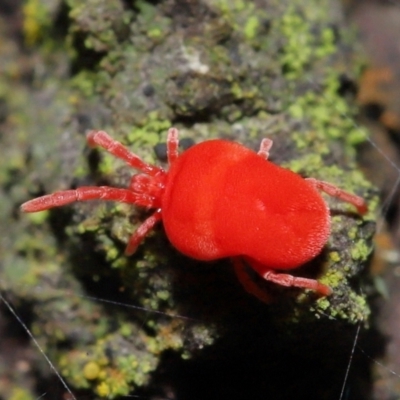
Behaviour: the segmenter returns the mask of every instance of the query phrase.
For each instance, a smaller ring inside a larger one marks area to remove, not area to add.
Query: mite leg
[[[341,189],[330,183],[324,181],[320,181],[313,178],[304,178],[318,189],[326,193],[331,196],[339,199],[353,205],[357,208],[359,214],[364,215],[368,210],[367,206],[364,200],[360,197],[353,194],[347,192]]]
[[[168,165],[171,166],[175,161],[178,157],[179,135],[179,130],[173,127],[168,130],[167,143],[167,153]]]
[[[143,222],[130,238],[126,247],[125,252],[126,255],[132,255],[136,250],[138,246],[151,229],[152,230],[155,224],[162,219],[161,210],[159,209]]]
[[[60,191],[30,200],[21,205],[21,210],[24,212],[37,212],[79,201],[97,200],[106,200],[132,204],[144,207],[153,207],[154,201],[152,197],[145,194],[141,194],[135,193],[128,189],[115,188],[104,186],[98,187],[83,187],[73,190]]]
[[[262,277],[267,280],[287,287],[295,287],[313,290],[314,291],[323,296],[329,296],[332,292],[331,288],[317,281],[317,280],[293,276],[289,274],[278,273],[272,270],[269,270],[262,274]]]
[[[90,131],[87,135],[87,140],[90,146],[94,146],[96,145],[101,147],[113,155],[123,160],[130,166],[152,176],[156,175],[160,173],[164,173],[163,169],[158,167],[154,165],[149,164],[143,161],[135,154],[130,151],[127,147],[123,146],[120,142],[116,141],[109,136],[106,132],[102,131]]]
[[[259,286],[253,281],[247,271],[246,266],[242,259],[239,257],[233,257],[232,259],[234,270],[239,281],[243,286],[246,291],[256,297],[260,300],[266,303],[271,303],[271,297]]]
[[[270,139],[262,139],[260,145],[260,149],[257,154],[265,160],[268,160],[269,154],[269,150],[270,152],[272,145],[275,143]]]

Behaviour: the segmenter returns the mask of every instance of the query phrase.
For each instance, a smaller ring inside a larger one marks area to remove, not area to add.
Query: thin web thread
[[[44,351],[29,329],[15,311],[9,302],[5,299],[0,292],[0,299],[6,306],[20,324],[24,329],[40,352],[60,381],[66,390],[70,395],[72,400],[77,400],[77,399],[72,392],[63,378],[49,358]],[[46,394],[42,394],[39,399],[42,397]]]

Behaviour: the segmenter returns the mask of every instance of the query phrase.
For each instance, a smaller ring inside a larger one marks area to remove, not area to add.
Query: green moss
[[[333,251],[329,253],[329,257],[332,262],[339,262],[340,260],[340,254],[338,252],[334,251]]]
[[[120,328],[120,330],[121,334],[125,337],[130,337],[133,333],[132,326],[131,326],[128,324],[123,324]]]
[[[368,213],[363,218],[367,221],[375,222],[376,220],[376,216],[380,211],[380,205],[381,207],[380,201],[380,197],[375,193],[376,194],[369,199],[368,200]]]
[[[75,386],[83,388],[93,387],[99,395],[107,395],[110,399],[120,396],[126,395],[133,389],[135,385],[142,385],[147,382],[149,373],[154,370],[157,363],[156,358],[149,352],[138,352],[132,347],[133,343],[130,341],[121,342],[117,334],[112,334],[107,336],[96,343],[87,347],[84,349],[72,351],[64,355],[59,364],[63,373]],[[130,349],[130,353],[119,356],[115,355],[116,346],[124,346],[125,350]],[[131,331],[133,332],[137,329],[130,327]],[[114,354],[110,359],[108,354]],[[141,341],[138,337],[135,341]]]
[[[248,18],[244,27],[244,34],[247,39],[250,40],[255,38],[259,27],[259,20],[257,16],[253,15]]]
[[[46,209],[46,211],[43,211],[35,213],[31,213],[27,215],[27,216],[32,224],[39,225],[41,225],[48,219],[49,213]]]
[[[109,397],[110,393],[110,388],[108,384],[104,382],[101,382],[101,383],[97,385],[96,390],[97,394],[102,397],[106,398]]]
[[[343,98],[340,97],[336,91],[327,85],[325,90],[321,95],[310,91],[301,97],[297,98],[295,103],[290,106],[288,110],[291,115],[295,118],[304,120],[305,119],[309,120],[311,125],[315,130],[316,135],[320,137],[324,137],[326,141],[345,138],[349,149],[365,140],[367,136],[365,130],[356,125],[350,117],[354,112],[348,105]],[[337,74],[335,79],[338,80]]]
[[[134,14],[129,10],[126,10],[121,3],[104,0],[93,0],[82,2],[75,0],[66,0],[70,9],[69,14],[69,18],[74,21],[69,32],[69,39],[70,43],[74,43],[75,35],[78,34],[81,41],[83,37],[85,47],[96,52],[102,52],[111,50],[119,46],[120,39],[124,37],[130,29],[128,27]]]
[[[364,240],[360,239],[354,245],[354,246],[351,251],[351,255],[353,259],[353,260],[363,262],[361,261],[366,261],[371,253],[371,247],[366,244]]]
[[[267,21],[271,16],[265,8],[255,6],[255,3],[238,0],[234,1],[218,0],[213,4],[221,13],[221,17],[234,33],[238,35],[246,42],[255,49],[263,49],[267,50],[269,41],[268,34],[268,29],[263,25],[263,21]]]
[[[88,71],[84,70],[75,75],[71,80],[71,87],[76,89],[80,94],[88,98],[92,97],[95,93],[95,89],[99,82],[97,81],[98,77],[98,74],[91,72],[93,71]]]
[[[45,1],[39,0],[27,0],[24,5],[22,9],[23,13],[23,30],[25,38],[25,41],[28,46],[32,46],[38,43],[40,39],[44,38],[44,31],[49,28],[51,23],[49,9],[48,11],[48,6]]]
[[[336,51],[335,40],[335,36],[332,28],[331,28],[326,27],[322,29],[320,40],[320,44],[315,50],[315,54],[317,58],[322,58],[328,56]]]
[[[295,12],[294,8],[290,8],[280,21],[280,29],[286,40],[284,51],[280,58],[280,62],[285,70],[285,74],[288,79],[297,79],[303,72],[305,67],[310,61],[313,50],[314,37],[311,33],[309,27],[310,27],[309,22],[303,19],[299,14]]]
[[[322,311],[328,310],[331,305],[331,304],[328,298],[327,297],[323,297],[317,300],[318,308],[320,310],[324,310]]]
[[[111,177],[115,174],[116,170],[115,165],[116,167],[116,162],[115,158],[108,154],[104,153],[100,163],[99,166],[99,171],[102,175],[107,177],[107,176]]]
[[[363,322],[366,327],[368,324],[368,319],[370,311],[368,305],[364,296],[358,295],[353,292],[350,296],[350,300],[353,305],[351,309],[347,309],[342,303],[337,303],[328,301],[328,299],[324,298],[317,300],[317,308],[314,309],[318,312],[329,310],[329,314],[331,318],[336,319],[346,320],[350,323],[354,324],[359,322]]]
[[[84,366],[83,373],[84,375],[87,380],[92,380],[97,379],[100,373],[100,367],[98,363],[91,361],[90,361]]]
[[[27,390],[22,388],[14,388],[10,394],[8,398],[10,400],[34,400],[35,397]]]
[[[145,1],[140,0],[135,3],[135,6],[139,11],[137,23],[142,29],[142,32],[151,39],[157,41],[157,42],[164,38],[166,34],[170,29],[171,21],[170,19],[160,14],[155,6]]]
[[[144,145],[146,144],[150,147],[158,143],[160,139],[160,134],[164,134],[166,140],[166,134],[167,130],[171,127],[171,121],[164,119],[160,118],[156,110],[148,113],[146,120],[144,120],[141,127],[137,127],[133,128],[128,137],[128,140],[132,143],[136,142],[140,142]]]
[[[332,28],[324,24],[326,17],[324,14],[324,7],[319,4],[315,6],[320,11],[317,13],[313,13],[307,8],[303,9],[299,3],[294,2],[286,11],[282,18],[278,20],[276,25],[285,39],[285,42],[280,57],[280,62],[285,72],[286,79],[295,80],[303,77],[311,64],[336,52],[335,36]],[[320,34],[315,35],[315,30],[320,30]],[[306,16],[301,13],[307,14]]]
[[[301,120],[308,120],[318,137],[324,137],[326,141],[344,138],[348,144],[348,149],[364,141],[367,136],[366,131],[355,124],[351,116],[355,114],[355,110],[351,108],[346,100],[338,94],[340,82],[338,70],[325,66],[324,76],[317,90],[317,84],[309,85],[309,90],[304,91],[308,81],[314,80],[316,83],[317,77],[308,77],[309,65],[334,53],[336,47],[334,34],[332,28],[324,26],[322,22],[315,18],[321,18],[318,14],[308,16],[311,18],[304,18],[293,5],[279,22],[278,26],[286,40],[280,60],[281,64],[284,69],[286,77],[293,81],[293,89],[302,82],[304,86],[302,90],[303,94],[288,103],[288,111],[292,117]],[[314,30],[321,30],[321,35],[315,35]],[[330,152],[327,147],[325,153]]]
[[[351,240],[355,240],[357,238],[358,234],[358,232],[357,227],[355,227],[351,228],[348,232],[348,236]]]
[[[339,284],[343,282],[344,276],[344,275],[341,271],[329,269],[323,276],[320,280],[323,283],[329,286],[334,289],[339,286]]]

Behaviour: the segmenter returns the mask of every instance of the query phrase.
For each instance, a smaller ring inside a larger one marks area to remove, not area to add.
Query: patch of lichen
[[[54,244],[46,243],[38,236],[34,254],[27,255],[20,263],[7,263],[3,276],[7,286],[3,283],[2,288],[10,291],[14,287],[18,288],[19,298],[31,302],[39,303],[35,311],[36,316],[31,328],[32,333],[41,344],[42,348],[56,363],[56,367],[74,387],[91,388],[101,396],[112,398],[122,395],[127,395],[136,386],[142,386],[148,381],[150,372],[157,367],[160,354],[167,349],[180,349],[182,345],[181,326],[178,319],[162,317],[164,322],[158,320],[156,314],[150,314],[144,326],[139,315],[139,323],[135,323],[134,313],[130,311],[128,320],[121,310],[125,309],[117,306],[115,311],[108,310],[99,302],[87,297],[72,275],[67,272],[64,258],[61,253],[51,255],[52,263],[45,262],[47,256],[45,252],[47,248],[54,250]],[[154,309],[160,312],[163,308],[160,303],[165,303],[167,288],[162,289],[157,281],[157,272],[148,265],[139,267],[135,270],[132,261],[129,278],[136,279],[135,304],[133,311],[140,305],[149,307],[146,312]],[[72,349],[68,346],[64,351],[53,353],[58,343],[74,342]],[[22,249],[26,249],[27,245],[22,243],[23,237],[17,245]],[[154,303],[155,297],[159,299],[158,303]],[[152,334],[145,333],[150,329]],[[43,253],[40,258],[37,253]]]
[[[142,386],[148,381],[150,372],[154,370],[158,363],[158,355],[161,349],[153,346],[152,341],[143,334],[138,327],[131,323],[123,321],[119,331],[104,336],[93,344],[64,353],[59,362],[61,371],[75,387],[86,388],[91,388],[101,397],[113,398],[129,394],[135,386]]]
[[[27,390],[20,387],[14,387],[9,394],[8,394],[7,398],[10,400],[34,400],[34,398],[32,394]],[[7,395],[4,390],[3,393]]]
[[[172,20],[166,16],[159,12],[155,6],[143,0],[141,0],[136,2],[135,6],[138,11],[136,22],[136,29],[138,29],[142,35],[150,39],[151,43],[156,44],[163,41],[165,34],[171,30],[171,26]],[[141,43],[144,44],[144,41]]]
[[[264,8],[258,7],[253,3],[249,3],[241,0],[232,1],[218,0],[213,2],[213,6],[220,11],[223,21],[230,26],[230,30],[236,32],[250,45],[257,49],[262,49],[266,50],[266,46],[269,41],[267,33],[269,29],[270,16],[271,11]]]
[[[141,151],[141,158],[148,163],[157,163],[153,149],[155,145],[161,142],[166,142],[168,129],[173,125],[170,120],[161,118],[156,110],[148,113],[145,120],[140,124],[131,127],[127,133],[127,140],[130,147],[135,151]]]
[[[336,49],[335,44],[335,36],[333,30],[326,22],[326,15],[320,15],[324,13],[324,7],[315,7],[322,11],[318,13],[310,13],[308,8],[300,10],[298,6],[293,2],[278,23],[278,28],[281,32],[284,39],[284,43],[280,59],[281,64],[285,72],[285,76],[290,80],[296,80],[303,77],[304,73],[309,70],[309,66],[334,53]],[[314,33],[318,30],[318,34]]]
[[[315,306],[311,306],[311,311],[315,312],[320,317],[324,316],[324,317],[328,316],[333,319],[338,320],[346,321],[352,324],[361,324],[365,327],[369,327],[369,319],[371,312],[369,305],[366,298],[363,294],[358,294],[351,291],[346,302],[341,302],[333,301],[328,298],[317,299]],[[339,288],[334,288],[338,291],[337,295],[342,294]],[[330,280],[327,279],[322,282],[329,284]]]
[[[165,267],[168,261],[165,251],[165,243],[157,245],[160,239],[159,235],[150,234],[140,246],[135,255],[129,258],[123,255],[125,245],[129,238],[141,223],[144,214],[138,214],[134,208],[122,205],[108,207],[100,204],[96,209],[92,209],[91,216],[76,226],[71,225],[68,229],[68,233],[71,237],[71,241],[75,241],[80,249],[79,237],[84,237],[88,235],[93,239],[96,253],[102,256],[108,268],[115,271],[114,276],[119,282],[118,286],[133,303],[146,309],[161,312],[173,309],[177,306],[173,301],[170,291],[171,283]],[[89,267],[83,274],[90,276],[94,273],[101,275],[105,273]],[[147,323],[154,323],[153,319],[149,316]]]
[[[322,156],[330,153],[329,145],[336,140],[344,141],[346,144],[345,148],[349,155],[354,157],[355,146],[365,141],[367,134],[366,130],[355,123],[353,117],[356,111],[355,108],[350,106],[339,94],[339,77],[338,73],[331,71],[329,76],[325,80],[320,92],[316,94],[315,90],[310,90],[298,98],[288,109],[289,114],[294,118],[303,121],[308,121],[315,137],[323,140],[325,144],[318,153]],[[307,137],[299,133],[294,137],[299,148],[303,148],[307,146]]]
[[[291,93],[297,95],[288,98],[287,111],[291,117],[300,121],[303,126],[307,121],[315,139],[321,139],[317,154],[322,156],[330,152],[329,145],[336,140],[346,143],[345,151],[349,153],[350,158],[354,158],[354,146],[364,141],[367,134],[364,128],[356,125],[353,119],[357,111],[340,93],[340,75],[355,76],[358,72],[359,63],[353,65],[353,70],[345,69],[346,62],[343,54],[337,52],[337,46],[344,46],[339,44],[337,35],[332,24],[327,21],[327,8],[316,5],[315,9],[311,8],[301,8],[300,3],[292,2],[286,13],[277,23],[277,28],[281,31],[284,39],[279,58],[285,77],[290,83]],[[299,148],[306,148],[310,135],[299,132],[293,136]],[[351,35],[343,34],[342,41],[351,40]]]
[[[238,119],[243,115],[268,106],[269,99],[265,99],[266,89],[271,87],[271,71],[278,65],[274,62],[266,64],[263,56],[252,43],[238,47],[239,52],[238,57],[244,60],[252,60],[252,65],[247,62],[234,62],[229,48],[220,41],[229,39],[238,44],[242,37],[237,35],[227,21],[221,24],[221,15],[209,17],[195,28],[191,34],[183,36],[170,28],[170,20],[154,6],[141,1],[137,6],[140,12],[135,16],[135,23],[131,24],[130,43],[121,41],[103,56],[100,62],[101,69],[98,73],[99,79],[89,72],[89,83],[84,82],[88,72],[80,71],[83,79],[79,79],[88,92],[95,91],[102,92],[110,107],[114,112],[116,121],[120,125],[126,124],[145,125],[147,114],[156,110],[160,120],[171,120],[173,116],[193,117],[207,113],[220,114],[231,120]],[[256,36],[254,31],[258,26],[251,8],[246,13],[249,20],[245,33],[246,37],[262,37],[262,28]],[[159,37],[147,22],[148,20],[157,25],[156,30],[164,26],[163,35]],[[146,77],[139,75],[140,69],[146,71]],[[156,45],[158,52],[148,51]],[[236,106],[237,102],[245,103],[244,107]],[[115,94],[125,93],[124,98]],[[235,21],[238,26],[242,21]],[[166,22],[160,25],[159,21]]]
[[[25,37],[25,41],[28,46],[32,46],[36,44],[45,37],[45,33],[49,31],[48,30],[51,25],[52,21],[50,17],[50,11],[48,2],[40,0],[27,0],[22,8],[23,18],[23,32]]]
[[[182,13],[171,12],[167,5],[136,1],[134,11],[123,8],[123,2],[69,0],[71,23],[68,44],[76,55],[74,78],[52,76],[53,71],[62,71],[63,62],[42,64],[51,79],[39,81],[40,96],[17,90],[5,92],[13,106],[21,107],[10,116],[16,133],[0,138],[8,150],[0,174],[2,186],[9,188],[18,176],[25,176],[9,192],[1,194],[7,216],[15,214],[16,205],[34,195],[89,184],[127,185],[132,171],[121,162],[101,151],[95,168],[88,163],[90,153],[84,141],[84,129],[97,128],[106,130],[147,161],[154,162],[153,145],[165,139],[167,127],[177,122],[182,134],[199,142],[213,136],[234,139],[256,149],[262,137],[272,137],[275,142],[270,157],[305,175],[327,180],[366,197],[370,204],[377,204],[370,187],[355,169],[353,146],[364,136],[352,122],[353,111],[338,94],[338,63],[350,69],[334,50],[337,40],[328,15],[329,1],[304,7],[299,3],[263,4],[240,1],[209,1],[200,14],[192,11],[184,1]],[[158,364],[165,349],[172,349],[188,358],[198,349],[212,345],[217,334],[223,337],[226,316],[248,315],[255,305],[243,300],[247,295],[239,285],[212,280],[220,265],[202,265],[197,275],[191,269],[191,261],[186,259],[176,267],[176,254],[171,253],[161,230],[146,238],[133,257],[124,257],[123,250],[129,236],[145,217],[133,207],[100,203],[80,203],[69,208],[69,219],[52,212],[7,219],[2,249],[13,248],[16,254],[4,256],[5,288],[18,298],[32,303],[35,307],[32,331],[73,387],[90,388],[101,397],[126,395],[135,387],[144,385]],[[354,281],[368,255],[372,229],[364,226],[375,218],[372,205],[370,213],[362,219],[355,216],[341,215],[333,218],[333,233],[322,262],[323,270],[320,279],[335,290],[333,297],[316,300],[282,288],[285,298],[297,299],[293,312],[282,310],[287,321],[293,314],[303,324],[309,316],[320,319],[322,314],[354,323],[366,319],[369,313],[364,297],[349,289],[348,280]],[[188,315],[195,312],[204,319],[189,324],[183,319],[169,317],[161,313],[179,314],[184,302]],[[191,289],[207,275],[211,276],[197,292],[176,297],[177,286]],[[348,212],[352,207],[328,198],[332,209]],[[98,63],[87,68],[84,58],[98,52]],[[206,311],[211,292],[217,301],[211,303],[211,323]],[[185,280],[176,278],[178,268],[185,270]],[[7,77],[20,75],[14,64]],[[109,305],[119,295],[118,305]],[[15,140],[13,147],[3,140]],[[252,322],[260,323],[259,313]],[[189,336],[192,348],[186,345]]]
[[[133,16],[131,11],[125,10],[121,2],[112,2],[105,0],[92,0],[83,2],[74,0],[67,0],[66,2],[70,9],[69,16],[74,22],[71,26],[69,39],[72,43],[76,40],[84,39],[84,48],[99,52],[109,51],[120,43],[120,41],[125,39],[129,33],[129,24]]]
[[[151,319],[145,323],[154,330],[154,336],[147,335],[138,324],[126,321],[123,315],[119,314],[118,329],[112,332],[108,331],[99,336],[95,343],[85,343],[85,345],[63,353],[58,363],[62,373],[75,387],[86,388],[91,388],[101,397],[113,398],[129,394],[136,386],[142,386],[148,382],[149,374],[157,367],[160,354],[167,349],[180,349],[182,345],[182,339],[180,334],[181,326],[172,319],[162,324],[151,323]]]

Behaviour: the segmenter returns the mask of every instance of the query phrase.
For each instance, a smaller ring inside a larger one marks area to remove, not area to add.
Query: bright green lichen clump
[[[41,0],[29,0],[24,3],[23,9],[23,29],[25,37],[25,41],[28,46],[31,46],[35,44],[44,37],[44,31],[50,26],[51,22],[50,17],[50,13],[47,4]]]
[[[329,76],[325,81],[323,92],[318,94],[313,91],[309,91],[301,97],[297,98],[295,103],[290,106],[288,110],[293,117],[301,120],[308,119],[318,136],[322,136],[327,140],[343,139],[343,132],[347,132],[344,138],[349,145],[349,149],[353,146],[363,142],[367,138],[367,133],[365,129],[356,125],[349,115],[355,111],[350,108],[348,104],[339,94],[338,74],[332,72],[332,76]],[[325,153],[330,151],[327,147]]]
[[[22,388],[14,388],[10,394],[9,395],[8,400],[34,400],[34,398],[31,393],[27,390]]]

